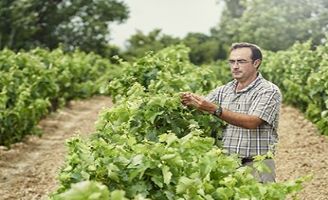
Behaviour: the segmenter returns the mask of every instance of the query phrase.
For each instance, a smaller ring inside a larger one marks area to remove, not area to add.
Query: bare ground
[[[280,181],[289,180],[311,174],[313,177],[311,181],[305,183],[303,191],[298,195],[301,200],[328,200],[328,136],[319,135],[318,131],[314,125],[304,118],[303,114],[294,108],[285,106],[283,106],[281,113],[279,129],[279,140],[276,158],[277,172],[277,180]]]
[[[95,97],[88,100],[71,102],[69,107],[52,114],[48,117],[40,122],[40,127],[42,127],[45,133],[41,138],[34,136],[27,137],[24,142],[16,144],[9,150],[3,147],[0,148],[0,199],[7,200],[11,199],[16,200],[20,199],[25,200],[42,199],[46,199],[48,194],[54,191],[57,186],[56,177],[60,168],[63,164],[66,153],[65,140],[78,133],[83,136],[86,136],[94,131],[94,124],[97,119],[99,111],[103,108],[112,106],[111,99],[107,97]],[[325,136],[320,136],[314,125],[304,118],[302,114],[297,110],[291,107],[283,106],[281,113],[279,134],[280,136],[276,158],[277,170],[277,181],[289,180],[312,173],[314,178],[304,185],[304,190],[299,194],[299,198],[303,200],[328,200],[328,138]]]
[[[72,101],[67,108],[62,109],[57,112],[52,114],[48,117],[40,122],[40,126],[45,132],[41,138],[34,136],[27,137],[25,141],[14,145],[10,150],[6,151],[5,148],[0,149],[0,199],[7,200],[23,200],[46,199],[47,195],[55,190],[57,183],[56,177],[59,172],[60,167],[63,165],[67,149],[65,145],[65,140],[75,135],[85,136],[94,130],[94,124],[98,117],[99,112],[102,108],[112,106],[111,98],[105,97],[98,96],[91,99],[82,101]]]

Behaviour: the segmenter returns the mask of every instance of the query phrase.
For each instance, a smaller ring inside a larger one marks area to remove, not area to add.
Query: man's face
[[[237,48],[239,49],[232,50],[229,57],[229,62],[231,70],[232,76],[235,79],[239,81],[246,81],[255,77],[257,73],[257,67],[259,63],[259,60],[253,62],[251,58],[252,54],[252,52],[250,48]]]

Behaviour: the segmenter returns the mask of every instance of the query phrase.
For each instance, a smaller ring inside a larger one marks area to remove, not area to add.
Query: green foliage
[[[128,92],[128,96],[119,102],[112,108],[102,114],[97,125],[97,137],[111,137],[115,134],[119,135],[127,133],[135,136],[138,141],[145,139],[154,141],[158,141],[158,135],[171,131],[173,131],[178,137],[182,137],[189,133],[189,127],[194,126],[199,127],[203,131],[205,135],[210,136],[213,130],[221,134],[222,123],[218,120],[210,115],[205,115],[202,112],[185,108],[181,104],[179,94],[176,94],[172,96],[165,93],[157,94],[146,93],[139,84],[134,84]]]
[[[5,0],[0,2],[0,49],[6,47],[15,50],[26,49],[30,49],[41,46],[53,49],[58,47],[61,42],[66,50],[71,50],[77,48],[87,52],[95,52],[104,55],[111,51],[111,47],[108,44],[108,37],[109,33],[108,24],[112,22],[121,22],[127,18],[128,14],[126,5],[120,1],[114,0],[100,0],[94,1],[78,0],[74,1],[60,0],[47,1],[29,0],[13,0],[9,1]]]
[[[9,50],[4,50],[0,52],[0,69],[1,73],[0,80],[0,145],[8,145],[14,142],[20,141],[26,134],[38,133],[36,126],[40,119],[46,115],[50,110],[54,110],[68,101],[74,98],[84,98],[99,93],[100,89],[113,77],[110,73],[115,67],[106,60],[92,53],[88,54],[77,51],[71,54],[64,54],[61,49],[57,49],[51,52],[39,48],[29,52],[23,52],[15,53]]]
[[[188,58],[188,49],[184,46],[179,45],[166,48],[154,55],[149,54],[144,57],[137,60],[132,66],[128,63],[122,63],[122,76],[110,81],[108,93],[113,94],[113,99],[117,102],[118,106],[108,111],[101,121],[103,122],[103,127],[112,127],[109,134],[119,134],[129,132],[136,135],[139,140],[145,138],[152,140],[157,140],[157,136],[168,131],[173,131],[180,137],[184,136],[190,124],[195,124],[203,129],[209,137],[211,135],[211,131],[220,133],[222,124],[212,117],[195,110],[191,113],[182,107],[178,96],[181,91],[191,91],[200,93],[207,92],[215,87],[214,82],[215,76],[209,67],[204,67],[200,68],[191,64]],[[108,132],[108,130],[100,132]]]
[[[245,167],[239,168],[239,161],[235,158],[226,156],[219,148],[214,145],[214,139],[200,136],[201,130],[193,129],[189,134],[179,139],[173,133],[161,134],[158,142],[152,142],[147,140],[137,143],[134,136],[127,134],[117,135],[116,141],[107,141],[100,139],[89,141],[83,141],[78,138],[69,140],[69,147],[70,155],[66,166],[60,175],[60,179],[62,184],[57,195],[69,188],[69,184],[87,180],[98,181],[106,185],[110,191],[121,190],[125,191],[126,197],[132,199],[138,195],[144,198],[155,199],[244,199],[285,199],[287,193],[291,193],[299,189],[300,182],[261,184],[256,181],[250,174],[250,169]]]
[[[265,52],[266,59],[262,66],[261,66],[263,74],[279,86],[283,93],[284,101],[296,106],[306,113],[306,116],[314,122],[322,133],[328,135],[328,92],[327,94],[328,88],[327,82],[328,76],[328,66],[327,59],[328,45],[327,41],[324,45],[319,46],[314,50],[311,49],[311,42],[301,44],[297,44],[285,51],[281,51],[276,53],[269,52]]]
[[[214,79],[219,80],[223,83],[227,83],[231,81],[232,79],[230,68],[230,67],[226,60],[217,60],[217,61],[212,63],[209,65],[208,66],[215,74],[216,78]]]
[[[191,49],[189,55],[190,61],[195,64],[198,65],[206,63],[209,63],[220,58],[224,58],[225,54],[221,55],[223,51],[224,52],[220,45],[218,40],[214,39],[214,38],[201,33],[189,33],[182,41],[185,45]]]
[[[214,138],[209,137],[211,128],[222,128],[222,124],[219,120],[211,124],[212,116],[190,109],[184,108],[179,99],[179,92],[171,82],[168,74],[166,79],[160,79],[160,73],[172,72],[173,78],[195,77],[187,82],[183,82],[178,87],[190,89],[189,82],[197,81],[197,69],[188,62],[186,49],[180,46],[165,49],[155,55],[148,55],[137,60],[133,68],[125,69],[129,76],[116,79],[117,86],[116,95],[122,96],[116,102],[114,107],[103,112],[97,124],[97,132],[88,140],[83,140],[79,137],[68,140],[69,152],[66,163],[59,174],[60,186],[52,198],[71,193],[83,195],[83,191],[75,193],[74,183],[85,181],[93,181],[106,185],[110,193],[119,192],[120,198],[135,199],[237,199],[285,199],[287,195],[300,190],[302,181],[264,184],[258,183],[252,175],[250,167],[240,167],[240,160],[232,156],[228,156],[217,146]],[[208,85],[202,83],[196,91],[208,91]],[[132,80],[137,82],[131,86],[122,80]],[[155,87],[158,82],[161,86]],[[130,65],[123,63],[125,67]]]
[[[70,190],[66,192],[61,194],[54,198],[56,200],[68,200],[66,199],[73,200],[107,200],[112,198],[109,198],[109,192],[107,187],[99,183],[89,181],[85,181],[83,182],[77,183],[73,185],[72,186]]]
[[[128,43],[127,48],[122,57],[130,61],[134,59],[142,57],[147,52],[157,52],[162,49],[169,46],[178,44],[180,42],[179,38],[175,38],[166,34],[162,34],[160,29],[155,29],[152,31],[150,31],[147,35],[143,33],[143,32],[139,30],[127,40]]]
[[[222,43],[229,44],[238,41],[245,41],[254,43],[267,50],[276,51],[286,49],[291,46],[297,41],[304,42],[312,38],[314,46],[315,45],[321,44],[327,32],[328,10],[327,2],[323,0],[316,0],[312,1],[304,0],[291,1],[287,0],[252,0],[248,1],[242,0],[235,1],[229,0],[223,0],[226,4],[226,8],[222,15],[219,25],[213,29],[213,35],[217,37]]]
[[[165,92],[171,94],[183,91],[191,91],[199,93],[207,92],[216,86],[221,84],[220,82],[214,86],[215,76],[212,72],[209,67],[198,67],[191,64],[188,57],[189,49],[183,45],[178,45],[164,49],[156,54],[149,54],[139,59],[132,64],[125,62],[121,62],[122,70],[122,75],[111,82],[108,87],[109,93],[113,95],[114,100],[118,99],[126,95],[129,89],[136,81],[144,87],[145,87],[146,91],[152,93],[161,93]]]
[[[226,58],[226,53],[222,46],[216,38],[200,33],[188,33],[187,36],[182,39],[173,37],[166,34],[162,34],[160,29],[155,29],[146,35],[139,31],[135,34],[131,36],[128,40],[127,50],[123,53],[122,57],[128,61],[132,61],[143,56],[148,52],[157,52],[165,48],[173,45],[182,44],[189,47],[189,58],[192,63],[198,65],[211,62],[220,58]]]

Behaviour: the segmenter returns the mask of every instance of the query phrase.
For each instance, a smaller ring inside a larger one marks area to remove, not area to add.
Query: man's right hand
[[[204,98],[195,94],[188,92],[181,94],[181,100],[182,104],[188,106],[192,106],[198,109],[199,110],[211,113],[212,115],[217,108],[217,105],[208,101]]]
[[[180,94],[181,103],[186,106],[191,105],[191,100],[192,102],[191,95],[193,93],[188,92],[184,92]]]

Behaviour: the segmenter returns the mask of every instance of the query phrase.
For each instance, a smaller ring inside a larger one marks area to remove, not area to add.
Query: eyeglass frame
[[[253,63],[257,60],[250,60],[240,59],[238,60],[229,60],[227,61],[230,67],[231,66],[235,66],[233,65],[237,64],[237,66],[241,66],[250,62],[254,62]]]

